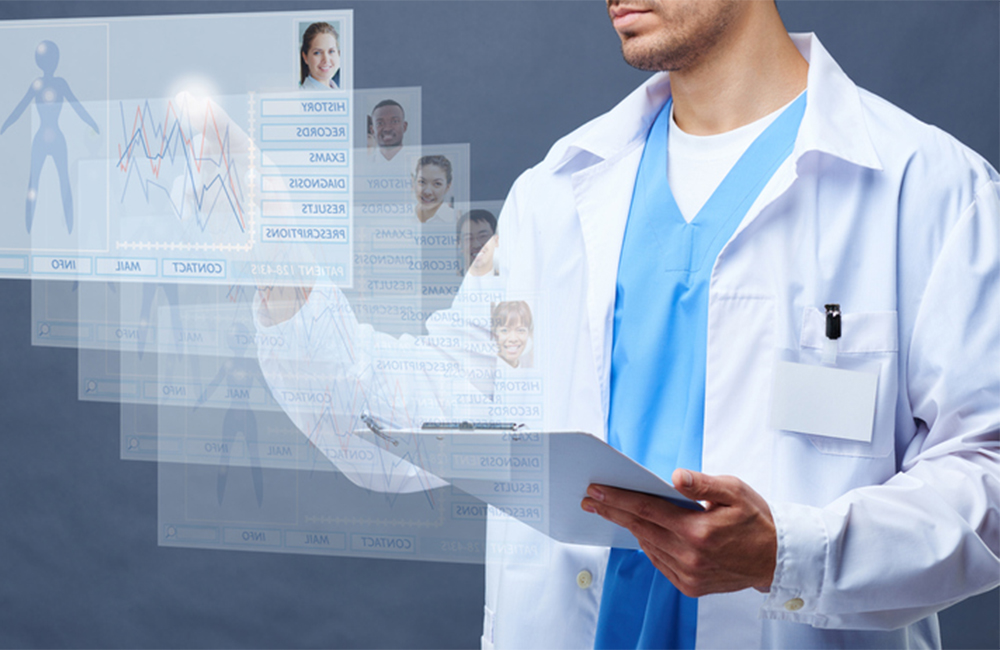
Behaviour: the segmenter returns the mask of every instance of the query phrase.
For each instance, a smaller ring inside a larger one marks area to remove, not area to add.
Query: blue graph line
[[[186,108],[178,115],[172,103],[168,102],[166,118],[162,126],[149,119],[152,110],[147,100],[137,112],[137,119],[130,135],[124,112],[124,102],[119,104],[123,142],[127,143],[121,151],[116,167],[126,173],[121,202],[125,201],[133,174],[148,204],[152,188],[161,191],[170,204],[176,217],[180,220],[185,219],[186,201],[175,203],[166,187],[152,179],[144,178],[138,161],[149,161],[153,177],[157,178],[163,162],[168,161],[172,164],[183,158],[185,169],[182,197],[191,189],[196,205],[194,217],[201,231],[204,232],[222,196],[235,217],[241,232],[246,232],[243,204],[243,189],[238,168],[231,155],[229,127],[227,123],[222,134],[215,130],[219,143],[220,152],[217,158],[195,156],[191,146],[193,130]],[[208,163],[221,170],[198,189],[196,178],[199,169]],[[155,151],[148,140],[159,141],[160,147]],[[206,208],[210,192],[217,187],[217,191]],[[208,136],[208,129],[203,129],[203,138]],[[210,121],[206,115],[205,126]]]

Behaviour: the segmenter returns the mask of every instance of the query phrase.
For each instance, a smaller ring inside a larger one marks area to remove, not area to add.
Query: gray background
[[[481,566],[157,548],[156,543],[156,466],[119,460],[118,406],[77,402],[75,351],[29,346],[30,287],[25,281],[0,281],[0,429],[0,647],[477,647],[483,587]],[[289,2],[0,2],[0,19],[353,7],[356,12],[356,87],[423,86],[425,143],[471,142],[473,159],[473,199],[501,199],[518,172],[538,161],[555,139],[610,107],[647,76],[621,63],[616,39],[599,2],[361,2],[353,4]],[[854,81],[958,137],[997,166],[1000,155],[1000,5],[994,2],[779,2],[786,23],[792,31],[815,31]],[[941,615],[946,648],[999,648],[997,591],[958,604]],[[237,62],[239,47],[253,47],[234,35],[219,35],[232,41]]]

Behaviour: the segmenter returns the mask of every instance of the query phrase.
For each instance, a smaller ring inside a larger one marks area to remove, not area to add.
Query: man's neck
[[[674,119],[681,130],[694,135],[710,135],[729,131],[757,120],[787,104],[806,88],[808,64],[798,51],[788,35],[772,3],[750,3],[762,9],[745,11],[726,37],[694,64],[684,69],[671,72],[671,88],[674,104]]]

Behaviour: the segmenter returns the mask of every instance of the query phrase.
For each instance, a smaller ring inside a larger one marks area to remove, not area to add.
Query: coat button
[[[784,603],[784,608],[789,611],[797,611],[803,608],[805,603],[801,598],[793,598]]]
[[[582,589],[587,589],[592,583],[592,574],[586,570],[582,570],[577,574],[576,580],[578,587]]]

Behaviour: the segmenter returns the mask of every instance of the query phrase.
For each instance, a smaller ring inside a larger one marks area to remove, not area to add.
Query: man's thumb
[[[709,501],[728,505],[731,501],[730,496],[730,490],[716,477],[686,469],[676,469],[672,476],[674,487],[683,495],[693,500],[702,501]]]

